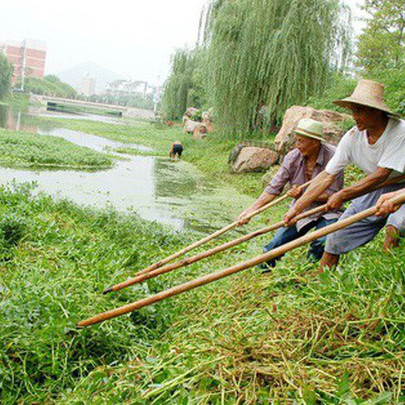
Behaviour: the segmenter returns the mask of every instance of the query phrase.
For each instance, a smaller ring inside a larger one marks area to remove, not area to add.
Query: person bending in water
[[[181,158],[182,153],[183,149],[183,146],[181,142],[179,141],[174,141],[169,152],[169,156],[171,159],[175,159],[176,155],[177,155],[180,160]]]

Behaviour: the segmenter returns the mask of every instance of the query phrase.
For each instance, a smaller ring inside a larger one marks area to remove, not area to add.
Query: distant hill
[[[93,62],[86,62],[75,66],[69,69],[57,73],[57,75],[62,81],[67,83],[76,89],[79,90],[83,77],[88,74],[96,79],[96,92],[98,93],[104,90],[105,84],[117,80],[124,78],[120,75],[99,66]]]

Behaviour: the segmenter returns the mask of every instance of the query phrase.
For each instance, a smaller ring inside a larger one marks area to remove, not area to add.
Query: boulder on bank
[[[212,120],[213,114],[213,110],[212,108],[202,113],[200,120],[200,110],[193,107],[189,107],[186,111],[183,117],[182,121],[183,131],[187,133],[193,134],[193,139],[201,139],[205,138],[207,133],[213,130]]]
[[[185,116],[189,118],[192,118],[195,114],[199,112],[199,109],[192,107],[190,107],[186,109]]]
[[[276,174],[278,172],[279,168],[278,166],[273,166],[269,168],[269,169],[263,176],[261,180],[262,182],[263,187],[267,187],[269,185],[273,178]],[[289,185],[287,183],[284,188],[284,192],[285,192],[289,189]]]
[[[206,128],[204,124],[200,122],[194,121],[190,119],[187,117],[183,117],[183,131],[187,133],[194,134],[198,132],[201,133],[207,133]]]
[[[211,108],[208,110],[203,112],[202,115],[202,123],[206,126],[207,132],[211,132],[214,130],[213,123],[213,109]]]
[[[282,126],[275,139],[276,150],[284,155],[292,149],[294,144],[294,137],[292,133],[293,130],[302,118],[310,118],[323,123],[324,127],[324,134],[326,142],[336,145],[344,134],[345,131],[339,127],[339,123],[350,120],[351,116],[347,114],[342,114],[334,111],[324,110],[319,110],[309,107],[293,106],[287,110],[284,116]]]
[[[272,150],[268,148],[249,146],[245,146],[240,149],[239,153],[232,165],[231,172],[238,173],[257,172],[267,170],[270,166],[275,164],[278,160],[278,154]],[[231,154],[230,161],[232,157],[232,151]]]
[[[251,145],[243,143],[240,143],[235,146],[230,153],[228,159],[228,163],[229,165],[233,165],[237,159],[241,151],[244,147],[251,146]]]
[[[193,140],[205,139],[207,133],[207,129],[204,124],[200,123],[200,125],[195,127],[194,131],[193,132]]]
[[[183,131],[185,127],[190,119],[188,116],[184,115],[182,118],[182,125]]]

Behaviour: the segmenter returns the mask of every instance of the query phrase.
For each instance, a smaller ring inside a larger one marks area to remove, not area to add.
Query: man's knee
[[[278,247],[277,240],[278,239],[274,238],[270,241],[270,243],[264,246],[263,249],[263,253],[266,253]]]
[[[395,228],[399,231],[401,232],[405,231],[405,206],[402,206],[399,210],[389,216],[387,220],[386,227],[391,226]]]
[[[328,253],[334,255],[340,255],[344,253],[347,253],[347,249],[345,247],[346,245],[344,235],[343,235],[338,231],[334,233],[329,235],[328,234],[326,241],[324,250]]]
[[[264,253],[271,250],[281,246],[297,238],[297,233],[295,229],[295,225],[294,227],[284,228],[279,229],[274,236],[270,243],[264,247]]]

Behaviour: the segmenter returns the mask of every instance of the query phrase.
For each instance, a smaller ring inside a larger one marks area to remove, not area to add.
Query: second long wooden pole
[[[239,244],[282,227],[285,224],[281,221],[269,227],[258,230],[249,234],[206,251],[199,254],[179,261],[175,263],[166,265],[147,271],[142,271],[138,273],[133,277],[121,283],[115,285],[106,290],[104,293],[108,292],[117,291],[137,283],[139,283],[159,275],[164,274],[175,269],[189,265],[223,251]],[[312,215],[320,213],[326,209],[326,204],[298,215],[297,220],[305,218]],[[405,176],[401,176],[396,178],[390,179],[379,185],[374,187],[371,191],[405,180]],[[258,210],[257,213],[269,208],[268,205]],[[305,187],[309,183],[305,183],[302,187]],[[285,198],[286,196],[281,197]]]
[[[88,326],[113,318],[126,314],[184,292],[207,284],[220,279],[278,257],[287,252],[297,248],[315,240],[344,228],[354,223],[369,217],[376,213],[376,206],[371,208],[328,226],[313,232],[273,250],[256,257],[250,260],[217,272],[209,274],[200,278],[172,288],[157,294],[113,310],[102,313],[78,323],[77,326],[82,327]],[[405,204],[405,192],[392,200],[396,204]]]

